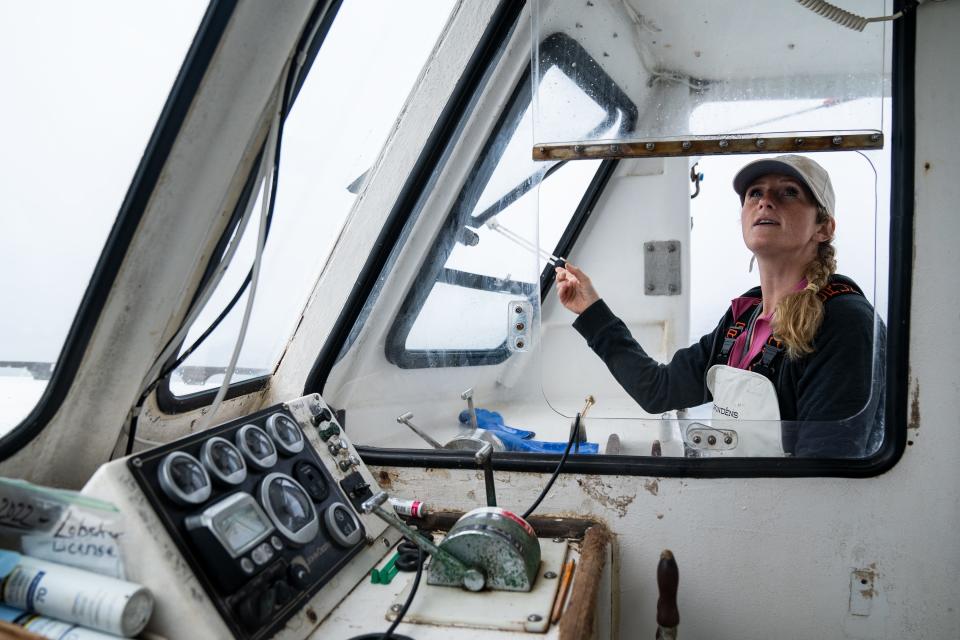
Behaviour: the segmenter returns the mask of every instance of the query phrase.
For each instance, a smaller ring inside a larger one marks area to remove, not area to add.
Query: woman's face
[[[815,257],[818,243],[831,239],[834,228],[833,219],[817,224],[817,203],[804,184],[792,177],[780,174],[768,174],[755,179],[746,191],[741,216],[743,238],[747,248],[759,258],[775,259],[798,264],[806,264]]]

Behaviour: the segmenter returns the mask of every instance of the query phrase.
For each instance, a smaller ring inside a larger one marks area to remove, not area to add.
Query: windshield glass
[[[0,433],[11,430],[33,409],[47,385],[87,284],[174,80],[206,8],[206,1],[180,2],[174,12],[167,5],[110,0],[88,3],[36,1],[0,3],[0,58],[3,71],[0,121],[4,122],[4,152],[0,157],[0,181],[5,200],[0,219],[0,302]]]
[[[449,16],[454,0],[408,3],[383,1],[342,4],[284,125],[276,203],[250,322],[232,382],[239,382],[270,374],[279,361],[307,303],[310,292],[323,269],[412,88]],[[186,396],[220,386],[236,341],[246,301],[245,293],[230,313],[172,375],[169,389],[177,396]],[[193,344],[231,300],[251,268],[256,246],[257,224],[248,225],[237,254],[218,287],[187,335],[183,349]]]

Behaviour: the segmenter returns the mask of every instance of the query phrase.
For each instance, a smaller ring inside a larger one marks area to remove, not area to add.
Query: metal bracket
[[[510,351],[517,352],[524,352],[529,350],[532,340],[531,324],[533,317],[533,308],[528,300],[513,300],[508,303],[508,329],[507,346]]]
[[[681,271],[681,243],[677,239],[667,241],[652,241],[644,243],[644,267],[645,295],[680,295],[682,278]]]
[[[736,449],[738,442],[738,435],[735,430],[714,428],[700,423],[691,423],[686,430],[684,439],[686,444],[694,449],[704,451],[726,451]]]

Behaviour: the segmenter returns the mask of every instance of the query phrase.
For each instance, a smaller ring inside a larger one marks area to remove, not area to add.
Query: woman
[[[734,300],[715,330],[692,346],[678,351],[668,365],[660,364],[650,358],[600,298],[586,274],[572,264],[556,269],[559,301],[579,316],[573,324],[625,389],[647,412],[655,413],[697,406],[713,400],[714,426],[743,433],[734,455],[783,455],[856,458],[872,452],[882,435],[882,392],[871,393],[874,376],[874,311],[855,282],[836,274],[835,250],[831,244],[836,226],[834,215],[835,198],[829,175],[819,164],[805,157],[788,155],[751,162],[740,170],[732,182],[742,204],[741,220],[743,239],[759,265],[760,285]],[[780,431],[755,421],[782,421]]]

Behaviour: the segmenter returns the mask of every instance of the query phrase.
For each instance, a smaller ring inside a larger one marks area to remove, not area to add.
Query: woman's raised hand
[[[589,277],[581,270],[570,263],[566,263],[565,267],[559,267],[555,268],[558,295],[561,303],[572,312],[580,314],[600,298],[593,286]]]

